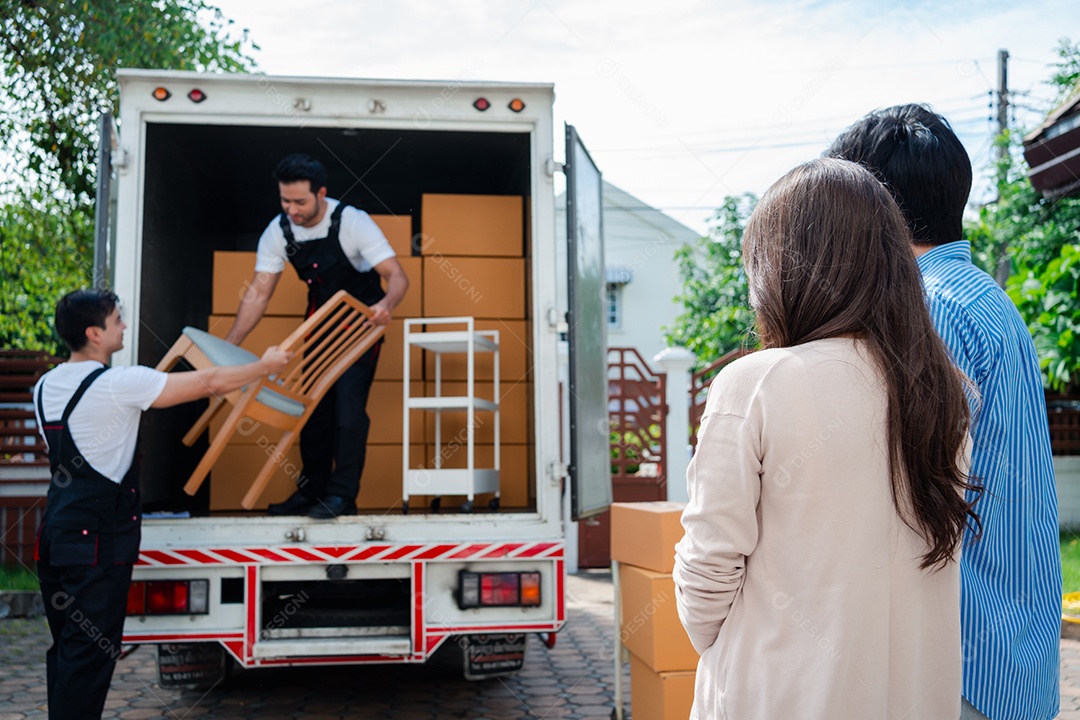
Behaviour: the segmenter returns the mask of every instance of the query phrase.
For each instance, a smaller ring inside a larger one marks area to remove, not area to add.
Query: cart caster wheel
[[[488,504],[489,509],[493,511],[497,511],[500,506],[500,498],[496,497],[490,500]]]
[[[409,510],[409,504],[408,500],[403,500],[402,503],[402,508],[403,514],[408,514]]]
[[[473,500],[468,500],[462,504],[461,509],[463,513],[473,513]]]
[[[440,512],[441,508],[441,498],[442,497],[438,496],[433,498],[430,502],[430,508],[432,512],[436,513]]]

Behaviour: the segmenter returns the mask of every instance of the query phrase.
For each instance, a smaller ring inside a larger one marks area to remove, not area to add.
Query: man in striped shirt
[[[826,154],[860,163],[875,171],[890,189],[908,220],[931,314],[936,327],[959,367],[978,386],[980,398],[973,402],[973,452],[971,474],[984,488],[975,508],[982,521],[982,537],[975,541],[969,528],[961,555],[961,617],[963,644],[963,718],[1002,720],[1048,720],[1058,714],[1061,586],[1057,504],[1045,402],[1038,361],[1030,333],[1012,302],[989,275],[972,265],[970,244],[962,239],[962,216],[971,186],[972,170],[966,151],[944,118],[921,105],[904,105],[871,112],[838,137]]]

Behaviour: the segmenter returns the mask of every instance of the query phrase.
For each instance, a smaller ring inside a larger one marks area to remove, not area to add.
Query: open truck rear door
[[[567,179],[566,205],[567,229],[569,384],[571,511],[573,521],[605,512],[613,500],[610,474],[610,437],[608,415],[607,356],[606,326],[604,310],[605,278],[602,207],[602,175],[573,126],[567,125],[564,171]]]

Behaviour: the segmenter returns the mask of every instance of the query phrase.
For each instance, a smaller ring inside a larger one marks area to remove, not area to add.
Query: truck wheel
[[[468,500],[462,504],[461,509],[463,513],[473,513],[473,500]]]
[[[408,514],[409,510],[409,501],[407,500],[403,500],[402,503],[402,508],[403,514]]]
[[[494,497],[489,501],[488,505],[490,510],[495,511],[499,510],[500,504],[500,497]]]
[[[439,513],[441,509],[441,496],[435,496],[430,502],[430,507],[431,511],[435,513]]]

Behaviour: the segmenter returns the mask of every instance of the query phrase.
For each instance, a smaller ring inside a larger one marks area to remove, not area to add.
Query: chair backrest
[[[294,357],[287,368],[268,384],[275,389],[306,398],[321,398],[338,377],[374,344],[384,332],[384,327],[364,322],[372,317],[371,309],[342,289],[320,307],[281,343],[280,348],[294,353]]]

